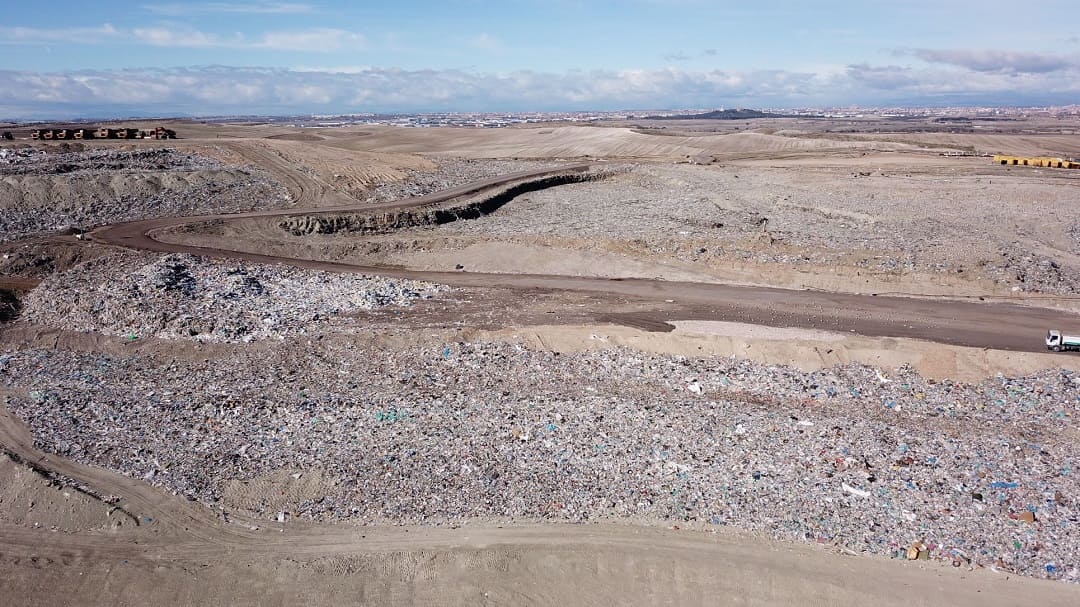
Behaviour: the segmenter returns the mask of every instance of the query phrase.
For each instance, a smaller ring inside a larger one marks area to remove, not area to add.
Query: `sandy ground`
[[[268,539],[266,548],[211,560],[141,557],[138,550],[109,559],[84,559],[77,553],[49,557],[13,554],[2,556],[5,573],[0,588],[14,605],[77,605],[106,589],[111,604],[229,605],[308,604],[416,605],[421,604],[460,605],[825,605],[841,607],[868,605],[973,605],[1066,604],[1080,599],[1076,590],[986,571],[950,570],[941,565],[900,564],[769,543],[763,540],[705,532],[590,526],[582,528],[469,529],[447,532],[413,529],[379,530],[353,544],[342,538],[335,550],[322,552],[294,551],[286,538],[303,530],[283,532],[279,541]]]
[[[593,211],[570,217],[555,212],[565,193],[543,193],[473,226],[428,229],[343,242],[337,235],[305,241],[288,238],[237,246],[340,260],[398,265],[423,270],[661,278],[672,281],[765,285],[853,293],[899,293],[993,300],[1070,310],[1078,305],[1071,293],[1015,292],[1016,278],[971,270],[1004,244],[1076,272],[1080,247],[1067,229],[1078,180],[1072,175],[1001,170],[981,158],[944,159],[940,151],[1067,155],[1080,153],[1076,137],[1056,134],[829,133],[798,122],[740,132],[705,132],[680,124],[660,135],[639,127],[554,126],[514,129],[394,129],[382,127],[314,130],[269,126],[176,124],[185,140],[175,144],[234,166],[227,171],[184,174],[176,183],[143,174],[93,185],[104,195],[167,191],[238,174],[239,167],[254,166],[282,183],[298,208],[352,205],[374,186],[437,166],[437,156],[546,160],[587,157],[644,163],[660,193],[680,193],[663,199],[634,195],[644,213],[633,223],[616,207],[623,182],[575,185],[573,195],[593,204]],[[225,487],[230,517],[155,489],[143,482],[37,450],[27,428],[0,409],[0,594],[13,605],[274,604],[530,604],[955,605],[1080,604],[1080,587],[982,569],[850,555],[832,546],[791,545],[705,526],[676,529],[625,524],[514,526],[501,521],[477,521],[459,528],[338,526],[256,520],[254,514],[321,496],[329,481],[319,469],[285,469]],[[1017,375],[1047,368],[1080,369],[1080,357],[951,346],[904,338],[875,338],[834,331],[765,327],[725,321],[676,320],[667,334],[601,322],[588,294],[534,293],[530,305],[466,290],[460,317],[440,311],[418,321],[480,339],[513,341],[540,350],[568,351],[624,346],[660,354],[734,356],[811,371],[853,361],[889,368],[909,363],[928,377],[972,381],[999,373]],[[903,272],[875,271],[857,264],[859,226],[880,238],[870,248],[880,255],[910,252],[906,241],[885,240],[900,224],[914,225],[936,211],[930,232],[945,236],[921,243],[953,272],[914,266]],[[43,240],[4,248],[4,279],[16,285],[91,257],[84,242]],[[92,335],[75,338],[57,329],[17,326],[4,333],[4,343],[120,353],[139,348],[169,351],[167,344],[120,344]],[[27,192],[64,186],[64,204],[76,204],[77,179],[16,179]],[[725,236],[708,227],[678,227],[705,220],[697,205],[715,210],[718,203],[729,216]],[[822,263],[794,264],[776,260],[779,255],[818,254],[839,240],[844,250]],[[265,225],[186,239],[211,243],[269,232]],[[718,243],[737,254],[695,259],[692,251]],[[774,237],[762,240],[752,213],[771,216]],[[504,327],[502,305],[520,306],[519,322]],[[708,157],[719,166],[672,167],[690,157]],[[929,188],[931,195],[905,210],[905,195]],[[801,194],[806,200],[777,200],[770,187]],[[681,245],[660,252],[649,241],[650,235]],[[967,254],[955,256],[947,237],[959,235]],[[570,233],[540,230],[544,222],[556,227],[576,222]],[[560,311],[559,323],[546,322],[547,308]],[[175,350],[175,357],[200,357],[201,352]],[[639,232],[619,233],[620,224],[637,225]],[[386,334],[385,342],[414,339]]]
[[[0,521],[0,591],[11,604],[42,606],[81,604],[261,605],[272,604],[355,604],[674,605],[701,604],[777,605],[966,605],[1069,604],[1080,599],[1080,587],[1017,577],[985,569],[953,568],[941,563],[907,562],[851,556],[826,546],[795,546],[705,526],[681,529],[612,525],[495,526],[471,525],[455,529],[412,527],[358,529],[292,522],[255,525],[238,516],[224,522],[179,498],[163,495],[137,481],[34,453],[26,444],[25,432],[5,420],[0,435],[6,444],[63,473],[91,480],[96,487],[123,494],[112,507],[45,483],[39,475],[5,457],[0,460],[0,479],[5,480],[5,515]],[[254,495],[242,489],[231,497],[243,503]]]
[[[610,166],[615,175],[608,179],[531,193],[478,221],[461,221],[382,234],[288,234],[274,222],[235,222],[203,235],[183,233],[182,242],[215,246],[230,241],[235,248],[363,265],[390,265],[428,271],[467,270],[481,272],[638,277],[862,293],[965,297],[1015,301],[1076,310],[1080,305],[1080,225],[1070,211],[1080,180],[1080,172],[1025,171],[991,165],[985,158],[867,154],[840,164],[831,156],[811,165],[806,160],[744,160],[732,165],[694,166],[647,162],[596,164],[598,172]]]
[[[999,374],[1026,374],[1043,369],[1058,367],[1080,371],[1080,357],[1064,357],[1050,353],[1039,354],[954,346],[903,338],[871,338],[836,332],[795,328],[779,328],[724,321],[672,321],[676,329],[669,333],[652,332],[621,326],[536,326],[480,332],[480,338],[506,340],[559,352],[602,349],[622,346],[654,353],[688,356],[732,356],[774,365],[786,365],[809,371],[855,362],[886,369],[894,369],[908,363],[926,377],[974,382]]]

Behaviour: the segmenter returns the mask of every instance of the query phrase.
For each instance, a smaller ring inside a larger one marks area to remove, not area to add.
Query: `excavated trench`
[[[381,213],[352,212],[337,214],[323,214],[288,217],[279,223],[280,228],[295,236],[302,236],[314,234],[361,233],[373,234],[386,233],[402,229],[423,226],[440,225],[460,220],[475,219],[492,213],[522,194],[563,185],[603,180],[609,177],[610,173],[591,173],[587,174],[564,174],[549,176],[516,184],[495,192],[447,206],[435,206],[424,208],[404,209]]]
[[[18,316],[21,310],[21,303],[17,293],[13,290],[0,288],[0,324],[12,321]]]

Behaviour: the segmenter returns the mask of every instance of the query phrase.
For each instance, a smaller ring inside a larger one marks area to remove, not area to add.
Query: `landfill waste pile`
[[[103,171],[116,172],[173,171],[213,170],[226,168],[221,163],[208,157],[167,148],[157,148],[126,150],[104,149],[90,149],[79,151],[47,151],[43,149],[25,148],[0,150],[0,164],[10,165],[4,169],[4,174],[11,175],[97,174]]]
[[[405,179],[383,183],[373,187],[362,198],[364,202],[375,203],[387,202],[424,195],[480,180],[522,171],[559,167],[559,162],[499,160],[473,160],[450,157],[431,158],[438,163],[438,171],[407,170]]]
[[[653,256],[727,269],[735,262],[815,269],[841,265],[855,271],[897,276],[916,271],[955,279],[984,279],[1025,292],[1080,293],[1080,266],[1075,262],[1076,240],[1054,238],[1036,247],[1007,226],[1022,225],[1019,234],[1046,232],[1027,224],[1032,203],[1080,235],[1074,216],[1072,189],[1055,185],[995,180],[1003,192],[986,197],[987,179],[977,175],[944,180],[937,174],[911,175],[901,179],[883,173],[856,180],[838,180],[834,174],[804,169],[724,166],[701,167],[678,165],[610,163],[614,178],[530,193],[527,201],[505,206],[482,222],[458,222],[440,227],[440,233],[533,243],[540,237],[560,246],[617,251],[623,255]]]
[[[187,358],[148,353],[121,355],[27,348],[6,350],[0,358],[0,384],[11,392],[5,406],[28,424],[40,449],[121,472],[218,509],[227,509],[223,489],[230,480],[251,481],[282,470],[328,479],[321,493],[283,507],[254,505],[248,515],[281,521],[293,517],[364,524],[466,525],[470,520],[567,522],[614,521],[706,528],[725,526],[901,559],[932,559],[967,568],[979,567],[1080,583],[1080,445],[1075,436],[1080,408],[1080,374],[1050,370],[1026,377],[997,377],[973,384],[929,380],[906,366],[889,373],[855,364],[811,372],[730,358],[689,358],[617,349],[561,354],[505,343],[450,341],[392,347],[374,337],[310,334],[308,339]],[[146,267],[140,287],[156,314],[159,301],[184,302],[190,289],[198,302],[204,272],[226,272],[225,266],[203,269],[189,259],[165,259]],[[242,298],[248,276],[272,292],[276,286],[252,269],[222,281]],[[81,326],[102,299],[49,317]],[[293,290],[288,299],[306,301]]]
[[[5,148],[0,150],[0,165],[18,165],[25,166],[33,164],[39,161],[41,157],[47,155],[44,150],[32,148]]]
[[[103,149],[49,152],[31,148],[0,149],[0,178],[6,184],[0,195],[0,242],[61,230],[84,230],[103,224],[146,218],[211,213],[223,213],[285,206],[290,200],[287,190],[260,169],[230,167],[206,156],[167,148],[131,150]]]
[[[308,271],[289,267],[217,261],[191,256],[124,252],[98,258],[49,277],[23,301],[22,317],[33,323],[79,331],[138,338],[186,339],[204,342],[247,342],[304,333],[313,325],[339,315],[387,306],[406,306],[416,300],[432,298],[448,288],[427,283],[392,278]]]

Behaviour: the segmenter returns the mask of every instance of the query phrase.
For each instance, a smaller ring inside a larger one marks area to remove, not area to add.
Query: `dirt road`
[[[280,263],[333,272],[355,272],[424,280],[462,287],[497,287],[521,290],[572,291],[596,293],[641,301],[641,310],[631,315],[610,315],[596,318],[601,322],[613,322],[652,330],[674,320],[712,320],[741,322],[780,327],[794,327],[843,331],[868,336],[913,338],[954,345],[1016,351],[1044,351],[1041,337],[1049,327],[1080,324],[1080,316],[1061,311],[1011,304],[837,293],[643,279],[613,279],[551,275],[413,271],[396,268],[284,257],[159,241],[154,235],[162,231],[200,222],[350,212],[374,212],[427,206],[491,191],[511,183],[540,179],[553,174],[584,171],[590,164],[579,163],[548,170],[520,172],[469,184],[430,195],[377,205],[339,205],[234,214],[145,220],[103,227],[89,233],[92,239],[109,244],[145,250],[229,258],[262,263]],[[310,203],[312,192],[325,191],[309,177],[297,172],[289,186],[300,202]],[[288,169],[272,158],[275,174]]]
[[[638,604],[995,605],[1080,603],[1080,587],[1012,576],[997,572],[847,555],[829,547],[793,546],[719,529],[669,529],[623,525],[492,525],[479,522],[458,528],[406,527],[352,527],[246,519],[161,492],[144,482],[38,451],[27,428],[0,406],[0,446],[10,457],[33,467],[43,478],[41,491],[56,499],[81,487],[109,520],[123,523],[108,530],[63,532],[0,521],[0,596],[13,605],[107,604],[111,605],[422,604]],[[869,335],[909,336],[941,342],[1018,350],[1039,350],[1041,333],[1062,320],[1060,312],[1001,304],[843,294],[638,279],[617,280],[547,275],[425,272],[289,258],[163,242],[154,237],[158,231],[204,221],[424,206],[559,172],[584,170],[588,164],[510,175],[392,204],[357,206],[271,155],[238,146],[249,158],[282,178],[300,206],[280,211],[151,220],[103,227],[89,235],[100,242],[133,248],[288,264],[331,271],[374,273],[431,280],[463,287],[507,288],[528,293],[571,291],[640,302],[635,313],[598,315],[596,320],[664,331],[676,320],[719,320],[848,331]],[[306,208],[333,195],[334,207]]]
[[[465,526],[458,528],[358,527],[239,520],[159,491],[139,481],[34,450],[27,429],[5,412],[0,412],[0,442],[6,451],[46,473],[58,473],[88,485],[98,495],[113,496],[115,506],[139,521],[104,533],[63,533],[0,522],[0,592],[11,605],[144,604],[196,605],[337,604],[497,604],[682,605],[686,604],[965,605],[1067,604],[1080,600],[1080,587],[1017,577],[989,571],[952,569],[940,563],[922,564],[875,558],[856,558],[820,548],[787,545],[720,529],[681,530],[617,525]]]

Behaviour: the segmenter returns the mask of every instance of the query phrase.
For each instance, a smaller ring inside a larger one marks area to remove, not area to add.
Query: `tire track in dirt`
[[[130,248],[230,258],[262,263],[280,263],[320,270],[369,273],[429,280],[456,286],[585,291],[649,301],[677,301],[660,311],[634,313],[628,323],[664,329],[667,320],[735,320],[760,324],[850,331],[863,334],[912,337],[965,345],[991,344],[1002,349],[1031,349],[1025,342],[1061,314],[1055,311],[997,304],[912,299],[642,279],[610,279],[567,276],[429,272],[280,257],[253,253],[162,242],[153,238],[156,231],[207,221],[350,212],[376,212],[433,205],[556,174],[586,171],[592,164],[578,162],[553,169],[520,172],[475,182],[433,194],[379,205],[342,204],[334,206],[145,220],[100,227],[89,234],[96,241]],[[199,505],[165,495],[142,482],[36,451],[31,437],[6,410],[0,417],[0,444],[33,464],[85,483],[104,495],[122,496],[126,508],[138,516],[149,516],[171,532],[212,545],[233,546],[251,541],[258,535],[241,525],[223,525],[215,513]],[[328,195],[326,188],[290,167],[271,151],[239,144],[229,146],[263,168],[285,178],[298,203],[312,204],[315,197]],[[332,196],[335,202],[343,202],[341,194]],[[619,322],[617,314],[606,319]],[[1010,318],[1006,326],[999,320]]]
[[[559,275],[416,271],[397,268],[294,258],[156,240],[155,233],[199,222],[341,213],[375,213],[433,205],[559,174],[587,171],[593,163],[574,163],[551,169],[519,172],[480,181],[423,196],[379,204],[341,204],[343,195],[333,195],[334,206],[315,206],[313,196],[326,195],[326,189],[269,151],[235,143],[231,145],[253,162],[295,182],[297,201],[309,206],[269,211],[146,220],[100,227],[89,234],[94,240],[129,248],[242,260],[256,263],[285,264],[316,270],[372,274],[431,281],[458,287],[486,287],[588,292],[657,304],[655,309],[635,313],[634,326],[662,326],[670,320],[714,320],[848,332],[873,337],[905,337],[953,345],[1017,351],[1043,351],[1042,336],[1049,327],[1080,323],[1080,315],[1049,309],[1002,303],[855,294],[643,279],[615,279]],[[618,317],[606,316],[605,320],[618,322]]]
[[[771,546],[653,529],[630,531],[619,526],[554,526],[426,528],[410,535],[407,529],[359,528],[292,522],[282,525],[238,518],[228,522],[220,513],[114,472],[77,463],[36,450],[29,430],[0,406],[0,445],[28,463],[93,487],[99,495],[119,497],[118,503],[145,522],[132,535],[54,534],[10,524],[0,524],[0,556],[89,561],[113,559],[142,559],[148,561],[208,562],[246,558],[310,558],[367,553],[488,550],[502,546],[514,550],[545,547],[566,551],[618,551],[628,554],[690,555],[761,573],[784,562],[807,579],[832,579],[822,564],[830,559],[814,556],[812,566],[803,553],[788,557]],[[562,276],[419,272],[309,260],[290,259],[235,251],[163,243],[153,238],[154,231],[210,220],[336,212],[377,211],[434,204],[556,172],[538,170],[471,184],[433,195],[382,205],[357,206],[332,195],[340,206],[255,213],[149,220],[100,228],[91,235],[95,240],[121,246],[295,265],[331,271],[377,273],[420,278],[461,286],[590,291],[651,301],[675,299],[681,302],[664,312],[643,313],[631,319],[635,323],[662,328],[665,320],[698,315],[716,318],[746,315],[778,325],[815,327],[833,322],[846,322],[866,333],[896,331],[894,316],[903,322],[922,323],[921,330],[931,338],[993,341],[993,332],[1001,332],[1004,325],[1022,325],[1024,331],[1060,313],[1021,307],[821,293],[644,280],[615,280]],[[327,188],[292,170],[268,151],[253,151],[237,144],[247,158],[281,177],[299,205],[311,205],[329,194]],[[589,167],[585,164],[563,166],[560,171],[580,171]],[[933,333],[953,326],[952,332]]]
[[[277,155],[272,149],[257,143],[226,142],[221,145],[257,167],[267,171],[284,185],[291,195],[293,207],[317,206],[320,201],[330,199],[333,205],[342,206],[357,204],[356,200],[336,190],[314,177],[298,170],[283,158]]]

